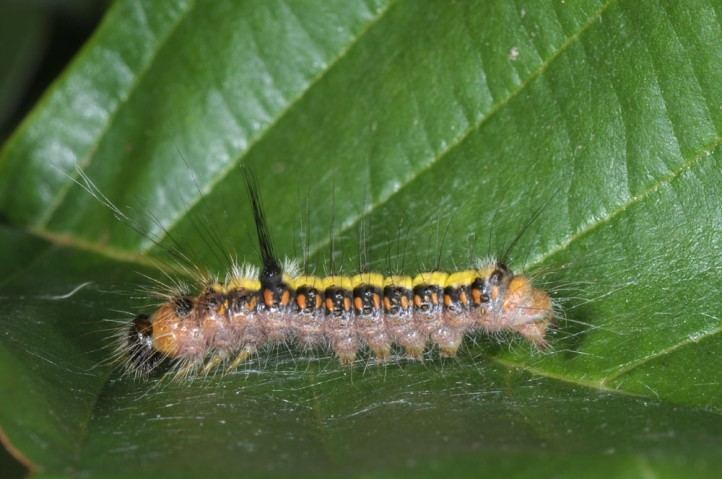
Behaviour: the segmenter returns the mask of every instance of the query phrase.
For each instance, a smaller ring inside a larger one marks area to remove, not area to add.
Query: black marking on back
[[[345,300],[352,300],[352,292],[341,287],[331,286],[324,291],[324,296],[327,302],[325,306],[325,312],[327,316],[332,316],[336,318],[342,318],[346,319],[350,316],[351,310],[346,308]],[[328,300],[331,299],[332,308],[328,308]]]
[[[508,262],[510,258],[510,254],[518,242],[525,234],[532,224],[534,224],[551,201],[547,200],[534,210],[531,216],[505,249],[503,254],[501,256],[499,262],[503,264]]]
[[[424,313],[431,314],[440,311],[442,307],[443,289],[441,286],[434,284],[421,284],[413,287],[413,294],[419,298],[421,304],[414,309]],[[433,299],[435,295],[436,300]]]
[[[354,307],[355,313],[359,316],[376,316],[380,315],[382,306],[376,307],[374,304],[374,296],[380,300],[382,297],[382,289],[368,284],[364,284],[354,288],[352,293],[354,299],[358,298],[361,300],[362,306],[360,309],[356,307],[356,303],[354,301]]]
[[[399,286],[385,286],[383,290],[383,297],[388,300],[390,308],[384,308],[384,314],[396,316],[399,315],[403,316],[411,314],[413,305],[412,300],[412,291],[406,288]],[[402,298],[406,297],[406,306],[404,308]]]

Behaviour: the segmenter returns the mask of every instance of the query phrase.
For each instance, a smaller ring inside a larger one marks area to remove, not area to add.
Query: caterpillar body
[[[534,287],[529,277],[511,271],[503,262],[492,259],[480,260],[473,268],[455,272],[429,271],[410,276],[362,272],[353,276],[333,275],[321,277],[301,273],[292,261],[281,262],[274,253],[256,183],[252,174],[245,172],[262,258],[262,267],[234,264],[224,279],[205,279],[196,291],[181,285],[163,293],[164,301],[153,313],[137,315],[129,329],[124,330],[118,351],[128,374],[145,377],[169,360],[179,378],[237,368],[267,345],[296,343],[302,349],[330,349],[343,365],[351,365],[361,350],[368,349],[378,362],[390,360],[394,346],[410,360],[421,360],[429,347],[436,347],[442,357],[454,357],[465,336],[480,333],[515,332],[539,348],[546,347],[545,333],[554,319],[554,303],[546,291]]]

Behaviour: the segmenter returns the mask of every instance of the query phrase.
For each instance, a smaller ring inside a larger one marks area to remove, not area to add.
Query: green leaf
[[[0,232],[5,272],[0,291],[7,312],[0,321],[0,425],[14,451],[47,475],[122,477],[194,476],[478,476],[718,476],[722,468],[718,438],[722,432],[721,321],[722,52],[719,1],[664,2],[646,1],[505,2],[213,2],[200,0],[153,3],[116,1],[93,38],[4,147],[0,159],[0,210],[9,222]],[[113,326],[103,318],[128,318],[148,305],[136,292],[154,258],[172,266],[165,249],[178,246],[201,265],[222,272],[229,252],[246,261],[257,262],[254,232],[240,168],[245,163],[257,173],[277,251],[298,258],[307,245],[309,266],[322,273],[333,265],[350,273],[364,256],[380,271],[466,268],[474,257],[502,253],[523,233],[511,251],[511,265],[529,272],[558,298],[563,311],[549,352],[539,353],[520,343],[481,338],[469,342],[456,360],[343,369],[333,360],[272,351],[235,373],[185,384],[127,381],[103,364]],[[76,184],[77,165],[130,217],[139,234]]]

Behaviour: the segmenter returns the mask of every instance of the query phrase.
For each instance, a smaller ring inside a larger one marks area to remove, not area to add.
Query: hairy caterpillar
[[[169,362],[176,378],[208,374],[217,369],[230,370],[239,366],[267,345],[296,343],[300,348],[331,350],[343,365],[352,364],[361,349],[367,348],[379,362],[388,361],[395,345],[411,360],[420,360],[428,348],[437,347],[442,357],[454,357],[465,336],[480,333],[510,332],[517,333],[540,349],[546,346],[545,334],[554,318],[554,303],[547,292],[534,287],[528,277],[513,273],[503,262],[492,259],[479,260],[473,268],[452,272],[434,271],[420,272],[413,276],[397,275],[385,276],[379,273],[363,271],[351,276],[333,275],[323,277],[305,274],[291,261],[282,262],[275,254],[268,231],[258,188],[252,174],[246,169],[246,184],[251,202],[262,259],[261,267],[233,264],[224,279],[203,277],[194,288],[179,282],[162,293],[163,303],[152,313],[138,315],[130,326],[122,330],[115,357],[121,361],[127,373],[134,376],[146,376]],[[98,197],[87,178],[84,187]],[[105,197],[101,200],[122,215]]]

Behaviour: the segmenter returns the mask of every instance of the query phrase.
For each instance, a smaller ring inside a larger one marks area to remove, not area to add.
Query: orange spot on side
[[[379,309],[380,305],[380,298],[378,294],[374,293],[372,298],[373,306],[375,309]]]
[[[469,301],[465,291],[462,289],[460,292],[459,298],[459,302],[464,305],[467,305]]]
[[[315,297],[315,308],[318,309],[322,306],[322,301],[321,296],[317,294]]]
[[[327,306],[325,306],[327,310],[332,311],[334,308],[334,304],[332,299],[330,298],[326,298],[325,305]]]
[[[407,296],[406,295],[402,295],[404,296],[401,296],[401,304],[402,308],[407,309],[408,309],[409,305],[409,301]]]
[[[287,306],[290,301],[290,293],[288,290],[284,290],[283,294],[282,292],[280,304],[284,306]]]
[[[305,294],[298,294],[296,297],[296,303],[301,310],[306,309],[307,305],[306,296]]]
[[[343,303],[344,311],[350,311],[351,307],[351,302],[349,298],[348,297],[344,297]]]
[[[268,289],[264,289],[263,292],[263,298],[264,304],[268,307],[269,307],[273,306],[274,302],[274,295],[272,290]]]
[[[422,300],[420,296],[415,294],[413,298],[414,306],[418,308],[419,307],[422,305]]]
[[[354,297],[354,305],[356,310],[359,311],[363,309],[363,303],[360,297],[356,297],[355,299]]]
[[[473,302],[476,306],[481,304],[482,294],[481,290],[474,287],[471,291]]]
[[[386,310],[390,310],[392,306],[389,298],[385,297],[383,301],[384,303],[384,307]]]
[[[450,295],[446,294],[444,294],[444,305],[448,307],[452,305],[452,300]]]

